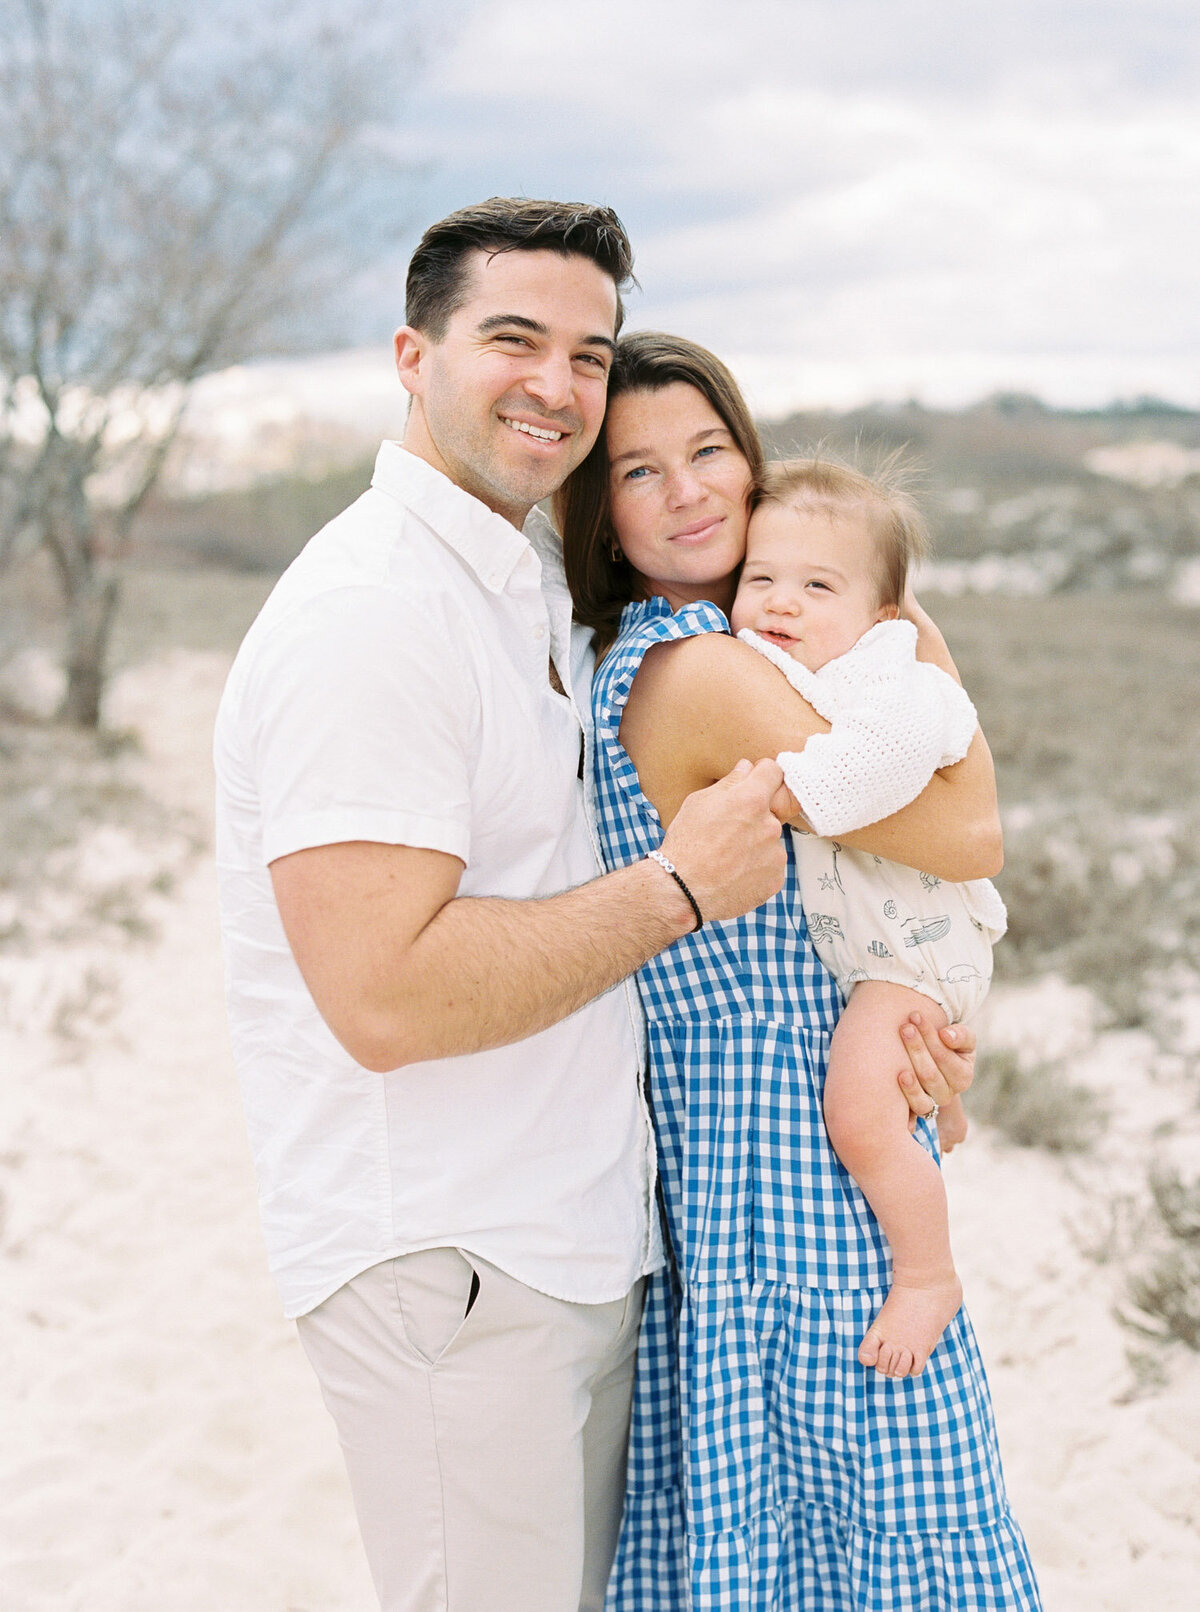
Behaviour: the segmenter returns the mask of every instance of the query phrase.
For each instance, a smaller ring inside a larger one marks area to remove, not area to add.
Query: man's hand
[[[770,808],[782,784],[782,772],[774,760],[760,760],[756,765],[742,759],[724,779],[685,798],[664,837],[662,849],[691,890],[706,921],[736,917],[761,905],[781,888],[786,872],[786,852],[781,839],[781,824]]]
[[[929,1017],[913,1012],[901,1029],[901,1037],[911,1065],[899,1073],[898,1080],[914,1119],[931,1115],[935,1105],[939,1108],[950,1103],[970,1086],[974,1074],[976,1039],[973,1031],[966,1025],[953,1024],[937,1029]]]

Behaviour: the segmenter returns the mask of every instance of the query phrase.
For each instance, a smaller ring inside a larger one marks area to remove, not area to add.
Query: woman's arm
[[[903,619],[910,621],[917,629],[918,639],[916,651],[917,658],[939,667],[961,685],[962,681],[944,638],[936,624],[919,603],[909,587],[904,596],[902,612]]]
[[[637,769],[643,789],[666,826],[687,794],[725,775],[740,757],[772,757],[782,750],[799,750],[810,737],[830,728],[761,655],[726,635],[707,634],[657,646],[648,652],[632,688],[620,735]],[[844,837],[844,843],[956,882],[997,873],[1001,860],[999,820],[990,754],[981,733],[977,733],[964,760],[936,774],[917,800],[883,821]],[[794,800],[787,816],[800,817]]]

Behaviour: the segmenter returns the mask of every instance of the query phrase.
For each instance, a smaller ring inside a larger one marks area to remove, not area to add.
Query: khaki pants
[[[571,1304],[531,1290],[482,1260],[449,1247],[397,1257],[366,1270],[297,1322],[301,1341],[339,1432],[366,1552],[383,1612],[600,1612],[620,1521],[633,1368],[643,1284],[622,1300],[596,1305]]]

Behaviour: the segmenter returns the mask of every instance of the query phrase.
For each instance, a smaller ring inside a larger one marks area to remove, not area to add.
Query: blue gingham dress
[[[951,1612],[1040,1607],[1026,1544],[1007,1506],[985,1376],[967,1315],[960,1311],[919,1377],[893,1382],[858,1364],[857,1349],[890,1284],[888,1246],[870,1209],[827,1143],[820,1100],[829,1039],[840,1009],[839,992],[809,944],[787,835],[789,873],[780,894],[745,918],[706,926],[646,964],[638,978],[648,1021],[649,1065],[665,1210],[675,1265],[650,1281],[639,1353],[624,1521],[609,1592],[608,1612]],[[663,831],[619,739],[619,723],[636,671],[651,644],[729,628],[718,608],[702,602],[672,614],[665,600],[629,605],[617,640],[596,673],[594,778],[602,844],[610,867],[625,866],[659,844]]]

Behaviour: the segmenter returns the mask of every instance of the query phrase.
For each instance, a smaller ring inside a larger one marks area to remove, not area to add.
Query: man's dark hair
[[[613,209],[581,203],[496,197],[458,211],[428,227],[409,262],[406,289],[406,323],[436,341],[443,339],[450,318],[466,299],[467,257],[477,249],[493,255],[503,252],[544,250],[587,258],[613,279],[617,292],[616,332],[625,317],[620,292],[634,282],[632,250],[623,225]]]

